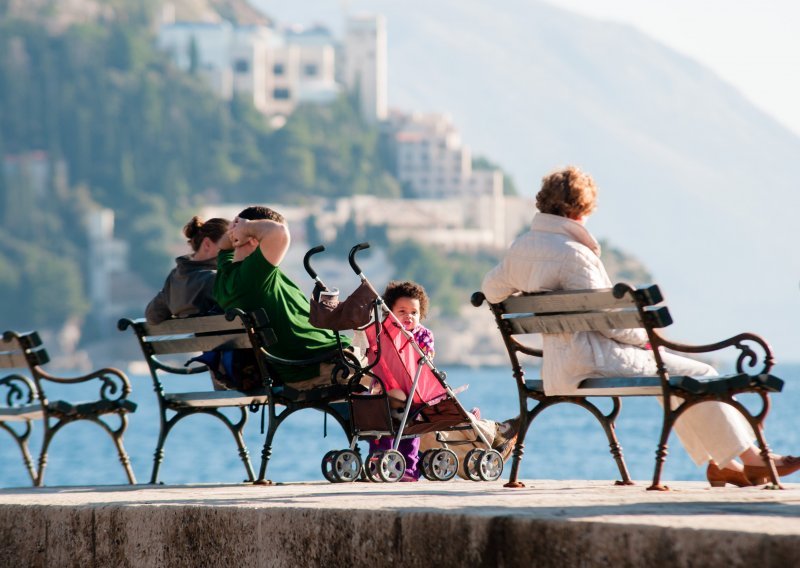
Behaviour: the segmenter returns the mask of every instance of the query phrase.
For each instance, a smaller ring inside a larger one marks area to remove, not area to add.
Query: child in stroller
[[[368,345],[366,366],[354,365],[349,397],[352,441],[348,449],[328,452],[321,463],[325,478],[332,482],[353,481],[363,475],[369,480],[391,482],[400,481],[407,472],[406,458],[398,449],[404,440],[417,437],[427,432],[472,429],[482,446],[467,453],[464,466],[471,479],[493,481],[502,476],[503,458],[490,445],[481,431],[475,427],[475,417],[464,409],[447,383],[445,374],[435,368],[430,358],[397,315],[385,309],[386,303],[363,274],[355,259],[356,252],[370,247],[366,242],[352,247],[349,257],[350,265],[362,281],[360,285],[346,300],[330,299],[330,292],[309,265],[310,256],[324,250],[322,246],[309,250],[304,261],[306,269],[317,283],[311,299],[311,324],[332,330],[359,329],[364,332]],[[458,457],[445,445],[420,455],[421,472],[427,479],[445,481],[453,478],[458,470]],[[363,468],[357,445],[358,440],[390,439],[371,450]],[[368,392],[363,392],[364,379],[372,379]],[[401,412],[392,412],[393,403]],[[391,449],[381,448],[390,443]]]
[[[428,308],[428,297],[423,287],[415,282],[405,281],[391,281],[383,292],[383,300],[387,309],[394,315],[394,320],[398,322],[410,333],[424,355],[431,361],[434,356],[434,334],[419,322],[426,317]],[[419,471],[417,466],[420,440],[417,436],[402,439],[396,449],[405,457],[405,472],[400,481],[418,481]],[[401,384],[388,391],[390,410],[395,419],[399,420],[402,416],[409,393]],[[381,452],[392,449],[394,440],[391,436],[383,436],[370,441],[371,453]],[[374,341],[367,353],[374,358],[376,351]],[[400,350],[409,349],[408,345],[401,345]],[[388,325],[398,325],[393,321]],[[386,318],[383,325],[387,325]]]

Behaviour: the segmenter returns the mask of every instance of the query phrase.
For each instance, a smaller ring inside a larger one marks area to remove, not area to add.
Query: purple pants
[[[418,480],[419,472],[417,467],[420,442],[419,437],[401,439],[397,450],[404,456],[406,464],[405,474],[411,476]],[[385,451],[393,448],[394,438],[392,437],[384,436],[378,439],[370,441],[370,451]]]

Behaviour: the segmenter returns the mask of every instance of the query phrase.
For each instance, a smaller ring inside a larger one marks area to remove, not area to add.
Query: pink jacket
[[[496,303],[517,292],[611,288],[612,284],[600,259],[600,246],[582,224],[560,216],[538,213],[534,217],[531,229],[513,242],[502,261],[485,276],[481,288],[489,302]],[[656,375],[656,368],[652,353],[641,348],[648,342],[643,328],[603,332],[580,332],[572,334],[543,334],[544,359],[542,373],[546,394],[573,394],[580,380],[592,376]]]

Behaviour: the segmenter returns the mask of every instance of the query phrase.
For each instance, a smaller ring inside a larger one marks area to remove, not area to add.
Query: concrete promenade
[[[562,566],[782,567],[800,566],[800,484],[787,484],[783,491],[748,488],[711,489],[703,482],[672,482],[670,492],[648,492],[644,480],[631,487],[616,487],[605,481],[526,481],[528,488],[514,490],[502,488],[502,482],[478,483],[459,480],[448,482],[330,484],[325,482],[292,483],[269,486],[231,485],[62,487],[5,489],[0,491],[0,566],[52,567],[257,566],[439,567],[444,566]]]

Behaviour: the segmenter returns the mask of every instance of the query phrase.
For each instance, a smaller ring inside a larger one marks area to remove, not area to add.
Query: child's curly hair
[[[596,197],[597,191],[593,178],[574,166],[569,166],[560,170],[554,171],[543,178],[541,189],[537,195],[536,200],[537,208],[540,212],[575,219],[592,213],[596,207]]]
[[[415,282],[409,281],[392,281],[387,285],[382,297],[387,307],[392,310],[396,301],[400,298],[406,297],[418,300],[420,304],[420,319],[424,319],[428,311],[428,297],[423,286]]]

